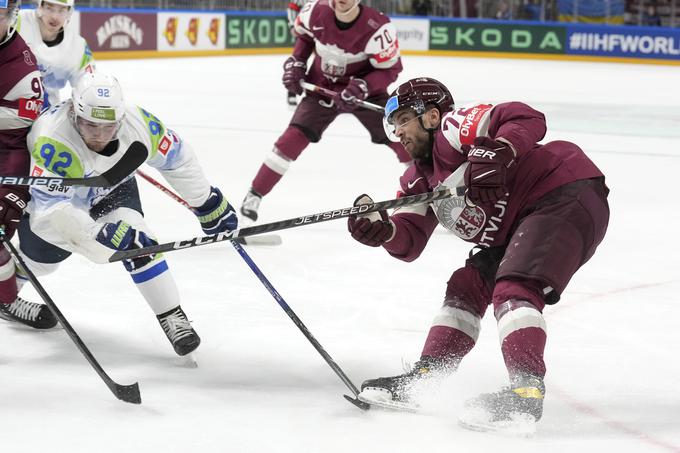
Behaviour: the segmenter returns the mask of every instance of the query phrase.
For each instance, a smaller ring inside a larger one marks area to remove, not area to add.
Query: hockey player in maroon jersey
[[[402,163],[410,161],[410,157],[399,143],[393,143],[386,137],[382,124],[382,114],[359,108],[356,102],[366,100],[383,106],[387,98],[387,86],[396,80],[402,69],[395,27],[385,15],[371,8],[361,5],[359,0],[314,0],[307,3],[295,20],[296,41],[293,53],[284,63],[283,85],[291,92],[302,94],[301,79],[339,93],[334,99],[328,99],[309,93],[301,100],[287,128],[279,138],[265,158],[241,207],[242,217],[256,222],[261,198],[272,190],[291,165],[309,144],[318,142],[326,128],[340,113],[352,113],[370,133],[372,142],[389,146]],[[310,68],[306,68],[308,60],[313,53],[314,57]]]
[[[348,227],[354,239],[366,245],[383,248],[393,257],[410,262],[421,254],[437,225],[441,224],[462,239],[476,245],[463,267],[454,271],[447,285],[443,305],[433,322],[420,357],[413,370],[402,375],[368,380],[363,383],[361,399],[389,406],[408,406],[414,404],[409,395],[414,385],[436,374],[455,370],[461,360],[474,346],[480,330],[480,322],[489,304],[493,305],[503,357],[510,376],[510,386],[498,392],[484,395],[468,402],[461,424],[478,429],[502,429],[514,420],[525,420],[532,428],[542,415],[545,388],[543,380],[546,371],[543,354],[547,336],[542,312],[545,306],[558,302],[571,277],[592,256],[605,234],[609,220],[608,193],[603,174],[577,145],[562,140],[539,145],[547,130],[544,115],[523,103],[475,104],[456,108],[451,93],[442,83],[430,78],[417,78],[402,84],[386,104],[385,119],[391,138],[400,140],[415,161],[400,179],[402,194],[409,195],[462,186],[467,188],[465,197],[452,197],[427,205],[396,209],[390,217],[385,211],[348,219]],[[370,197],[362,194],[354,204],[371,203]]]
[[[35,58],[22,38],[15,32],[20,0],[0,0],[0,176],[15,176],[28,175],[30,158],[25,140],[30,127],[42,109],[43,90],[40,75]],[[0,317],[25,324],[35,328],[44,329],[54,327],[58,322],[46,305],[30,302],[17,297],[17,290],[14,263],[4,247],[0,247],[0,296]],[[9,240],[14,234],[30,198],[27,187],[0,185],[0,225],[4,230],[4,239]]]

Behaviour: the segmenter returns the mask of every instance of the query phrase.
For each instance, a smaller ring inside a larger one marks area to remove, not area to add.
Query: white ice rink
[[[401,81],[421,74],[438,78],[451,88],[456,102],[524,100],[548,115],[548,138],[577,142],[607,175],[612,213],[608,234],[593,259],[578,272],[558,305],[545,308],[548,331],[545,414],[533,439],[509,438],[466,431],[455,424],[463,400],[478,393],[495,390],[507,381],[492,313],[487,312],[479,342],[456,375],[445,381],[435,395],[424,398],[425,415],[361,411],[341,399],[346,388],[294,325],[232,247],[225,243],[167,254],[183,298],[183,306],[204,342],[197,352],[198,369],[184,368],[121,264],[95,265],[73,256],[56,273],[42,280],[48,292],[111,377],[121,384],[140,382],[142,406],[116,401],[62,329],[39,333],[0,321],[0,452],[256,452],[260,453],[541,452],[680,452],[680,266],[678,262],[680,151],[680,67],[484,59],[405,57]],[[281,247],[248,247],[249,254],[313,334],[358,386],[363,379],[401,373],[401,360],[416,361],[432,319],[441,304],[447,279],[467,256],[470,245],[438,229],[421,258],[409,265],[351,240],[344,219],[281,232]],[[194,145],[210,179],[238,206],[266,153],[291,117],[280,81],[282,56],[100,62],[98,66],[119,76],[129,100],[147,108]],[[330,127],[321,143],[309,147],[260,207],[263,223],[349,206],[358,194],[369,193],[377,200],[394,198],[402,168],[387,148],[373,145],[357,120],[342,117]],[[147,220],[163,243],[201,235],[195,216],[140,179]],[[21,295],[36,301],[36,293],[28,286]]]

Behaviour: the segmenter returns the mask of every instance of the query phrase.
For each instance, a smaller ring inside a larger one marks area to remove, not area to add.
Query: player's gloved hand
[[[138,231],[126,222],[121,220],[115,223],[105,223],[96,236],[96,240],[105,246],[112,249],[120,251],[144,247],[156,242],[151,239],[142,231]]]
[[[343,91],[339,94],[335,100],[339,111],[344,112],[350,112],[358,107],[357,101],[364,101],[368,96],[369,92],[367,83],[361,79],[352,77],[350,81]]]
[[[366,214],[354,215],[349,216],[348,221],[348,230],[354,239],[363,244],[373,247],[378,247],[391,240],[394,234],[394,226],[385,210]],[[366,204],[372,204],[373,200],[367,194],[362,194],[354,201],[354,206]]]
[[[289,92],[293,92],[298,95],[303,94],[303,89],[300,84],[300,82],[305,76],[307,67],[305,62],[296,59],[295,57],[291,56],[283,64],[284,71],[282,79],[283,84]]]
[[[192,208],[192,210],[197,217],[205,234],[209,235],[234,230],[238,227],[238,219],[235,211],[232,205],[228,202],[219,189],[215,187],[211,187],[211,192],[209,197],[205,203],[200,207]]]
[[[96,240],[107,247],[120,251],[129,250],[146,247],[159,244],[158,242],[148,236],[143,231],[139,231],[133,228],[127,223],[121,220],[116,223],[105,223],[97,235]],[[129,273],[144,266],[154,259],[155,254],[123,260],[123,264]]]
[[[0,225],[3,226],[5,233],[5,237],[8,241],[13,236],[20,222],[23,212],[27,205],[29,198],[27,193],[17,190],[9,188],[0,188]]]
[[[515,162],[515,151],[506,143],[493,140],[487,137],[477,137],[474,141],[474,145],[468,153],[467,158],[469,164],[465,172],[465,183],[467,187],[466,197],[475,204],[482,203],[493,203],[508,194],[506,182],[508,170]]]

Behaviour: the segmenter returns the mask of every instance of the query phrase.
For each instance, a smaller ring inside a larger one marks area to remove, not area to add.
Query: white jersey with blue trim
[[[100,175],[116,163],[135,140],[145,145],[149,152],[146,164],[159,170],[172,187],[192,206],[200,206],[209,198],[211,187],[191,147],[150,112],[138,106],[128,106],[117,135],[118,147],[109,157],[88,149],[71,120],[72,104],[69,100],[43,113],[34,124],[27,141],[31,157],[31,174],[35,176],[78,178]],[[88,253],[88,248],[101,249],[95,239],[102,225],[89,216],[89,210],[130,177],[115,186],[107,188],[72,186],[31,186],[32,198],[27,209],[32,231],[45,240],[54,244],[63,244],[67,235],[70,243],[80,242],[75,250],[93,260],[96,253]],[[72,238],[75,230],[79,230],[78,240]],[[64,226],[67,218],[68,231]]]
[[[92,72],[96,66],[91,51],[84,38],[80,36],[77,28],[69,21],[64,25],[62,41],[57,44],[49,46],[42,39],[37,10],[20,10],[18,31],[36,57],[39,69],[43,78],[43,83],[45,90],[45,107],[58,104],[60,100],[59,91],[65,87],[67,82],[73,84],[80,74],[86,71]]]

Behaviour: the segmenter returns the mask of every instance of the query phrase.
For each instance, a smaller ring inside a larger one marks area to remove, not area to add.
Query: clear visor
[[[390,141],[394,142],[398,142],[400,141],[396,134],[396,128],[394,124],[394,115],[398,109],[399,105],[398,96],[395,95],[389,98],[385,106],[385,113],[383,119],[383,125],[386,135]]]
[[[383,118],[383,127],[388,138],[393,142],[400,142],[400,139],[398,135],[399,130],[403,128],[412,122],[422,117],[425,113],[424,108],[420,109],[423,113],[417,115],[417,110],[409,105],[400,105],[397,96],[392,96],[387,102],[385,108],[385,114]],[[397,112],[401,110],[405,112],[407,111],[413,114],[403,115],[400,115],[397,120]],[[422,105],[422,101],[417,108]]]

